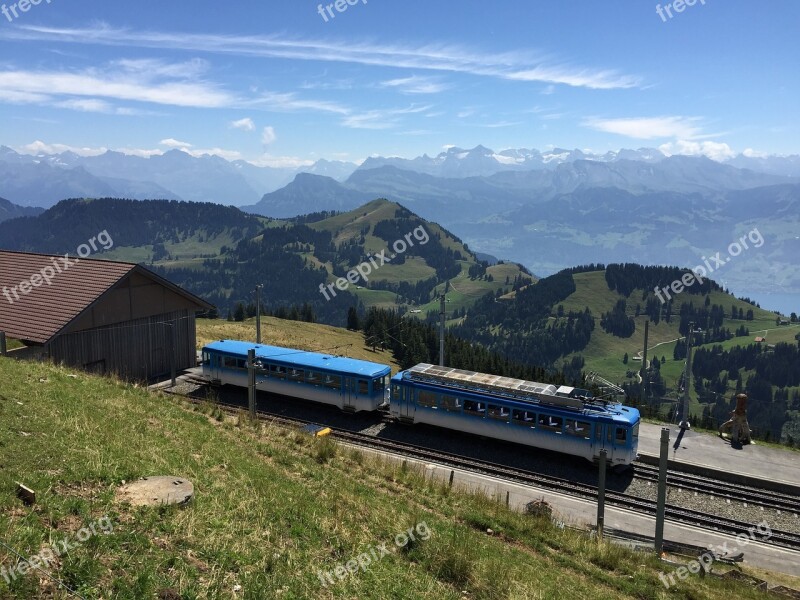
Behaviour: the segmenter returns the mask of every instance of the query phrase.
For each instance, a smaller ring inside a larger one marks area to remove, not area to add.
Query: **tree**
[[[243,322],[245,319],[245,307],[243,303],[239,302],[236,306],[234,313],[234,320],[237,322]]]
[[[349,330],[356,331],[360,329],[360,322],[356,308],[352,306],[348,309],[347,322],[347,329]]]
[[[624,355],[623,360],[623,364],[625,364],[627,365],[629,361],[629,357],[627,351]]]

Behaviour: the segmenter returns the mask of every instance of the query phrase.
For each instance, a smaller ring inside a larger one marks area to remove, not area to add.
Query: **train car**
[[[258,390],[336,406],[347,412],[374,411],[388,401],[388,379],[391,373],[389,366],[367,361],[312,352],[233,340],[222,340],[206,345],[202,351],[202,365],[203,375],[213,382],[248,387],[247,360],[248,350],[255,349],[256,385]]]
[[[405,423],[423,423],[582,457],[594,462],[598,460],[600,450],[606,449],[609,466],[625,467],[637,458],[640,415],[637,409],[592,398],[589,392],[570,387],[545,384],[427,364],[419,364],[394,376],[391,381],[390,411],[393,417]]]

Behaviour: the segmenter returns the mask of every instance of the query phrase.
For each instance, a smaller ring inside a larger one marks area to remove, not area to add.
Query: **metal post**
[[[6,356],[7,352],[6,335],[4,331],[0,331],[0,356]]]
[[[662,427],[660,445],[659,475],[657,495],[657,509],[655,535],[655,551],[659,556],[663,550],[664,521],[665,513],[667,474],[669,443],[669,434],[670,430]]]
[[[169,338],[170,369],[171,377],[171,387],[176,387],[176,366],[175,355],[176,351],[175,346],[175,337],[174,324],[170,323],[168,324]]]
[[[439,362],[440,366],[445,366],[445,306],[446,298],[444,292],[440,297],[440,360]]]
[[[597,517],[597,533],[598,539],[603,539],[604,521],[604,509],[605,499],[606,477],[607,449],[602,449],[599,454],[599,471],[598,494]]]
[[[248,404],[250,417],[254,419],[256,418],[256,389],[255,366],[255,349],[248,349],[248,356],[247,366],[248,372]]]
[[[260,301],[260,291],[263,286],[262,284],[258,284],[255,289],[256,295],[256,325],[257,329],[256,342],[257,344],[261,344],[261,340]]]
[[[640,374],[642,382],[641,388],[642,400],[643,401],[648,397],[647,394],[647,360],[649,329],[649,316],[645,322],[644,343],[642,366]]]
[[[688,407],[690,398],[691,376],[691,362],[692,352],[691,337],[693,332],[694,326],[693,322],[689,322],[689,330],[686,337],[687,348],[686,365],[684,380],[684,395],[681,408],[681,419],[679,425],[681,429],[690,429],[690,424],[688,420]]]

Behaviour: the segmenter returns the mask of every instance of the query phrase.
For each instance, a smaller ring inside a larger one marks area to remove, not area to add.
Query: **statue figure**
[[[719,430],[719,434],[724,440],[723,430],[730,429],[730,439],[732,443],[745,444],[751,443],[751,432],[746,414],[747,400],[747,395],[743,393],[736,395],[737,404],[735,409],[730,416],[731,418],[720,426]]]

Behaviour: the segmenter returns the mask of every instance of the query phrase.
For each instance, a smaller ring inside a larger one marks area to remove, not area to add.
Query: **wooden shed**
[[[197,312],[214,308],[210,304],[145,268],[131,263],[0,250],[0,330],[9,337],[21,340],[27,347],[23,354],[36,355],[61,363],[99,373],[114,373],[124,378],[146,381],[169,373],[172,367],[179,370],[196,365],[196,341],[195,316]]]

